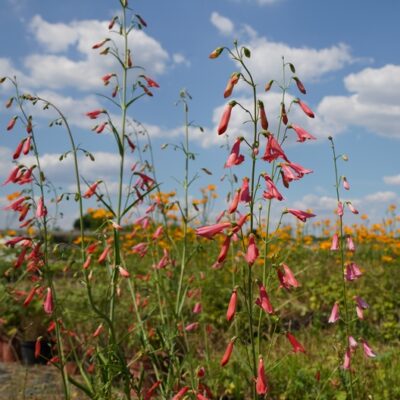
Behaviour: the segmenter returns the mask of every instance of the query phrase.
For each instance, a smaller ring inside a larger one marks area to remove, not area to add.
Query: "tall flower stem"
[[[340,255],[341,269],[342,291],[342,296],[345,312],[345,318],[344,322],[346,337],[346,342],[350,335],[350,323],[348,306],[347,295],[347,288],[346,281],[343,277],[345,266],[345,243],[344,234],[343,215],[338,215],[339,228],[340,234]],[[340,194],[339,190],[340,182],[337,165],[337,160],[341,156],[337,157],[334,142],[332,137],[327,138],[330,140],[333,157],[334,164],[335,178],[335,182],[336,196],[339,205],[340,199]],[[349,393],[352,400],[354,399],[353,386],[353,381],[352,376],[351,369],[348,370],[349,380]]]

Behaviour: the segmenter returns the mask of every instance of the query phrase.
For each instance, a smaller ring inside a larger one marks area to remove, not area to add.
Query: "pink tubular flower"
[[[9,131],[13,129],[15,125],[18,118],[17,116],[16,116],[12,118],[9,122],[6,129],[8,130],[6,131]]]
[[[199,323],[197,322],[193,322],[195,323],[191,323],[185,326],[185,331],[190,332],[198,329],[199,325]]]
[[[18,145],[13,155],[13,160],[14,160],[18,159],[21,154],[24,144],[25,140],[26,141],[25,137]]]
[[[264,174],[264,179],[268,189],[263,192],[263,198],[268,199],[276,198],[278,201],[282,201],[283,197],[281,193],[279,192],[274,183],[268,174]]]
[[[358,345],[357,341],[355,340],[353,336],[349,336],[348,339],[349,346],[352,351],[354,351],[354,350]]]
[[[347,264],[346,263],[345,278],[348,281],[352,281],[357,279],[362,276],[362,273],[358,265],[352,262]]]
[[[137,254],[141,257],[143,257],[147,254],[148,248],[148,244],[144,242],[141,242],[132,247],[132,253]]]
[[[218,134],[220,135],[224,133],[227,129],[231,115],[232,108],[236,105],[236,102],[235,101],[231,101],[226,107],[223,114],[218,127]]]
[[[226,365],[229,361],[234,347],[234,343],[236,339],[235,337],[231,339],[231,340],[228,344],[228,345],[220,362],[220,364],[222,367]]]
[[[350,188],[350,186],[346,178],[346,177],[343,176],[342,179],[343,184],[343,188],[346,190],[349,190]]]
[[[273,134],[269,133],[267,135],[267,143],[265,152],[262,158],[264,160],[270,162],[280,157],[287,161],[287,158],[283,150],[279,144],[276,140]]]
[[[84,269],[88,269],[91,263],[91,255],[89,254],[86,259],[83,265],[83,267]]]
[[[298,103],[301,108],[306,115],[311,118],[314,118],[315,116],[313,112],[309,107],[308,105],[303,102],[299,99],[298,99],[294,101],[297,103]]]
[[[230,214],[234,213],[237,209],[239,203],[240,197],[240,190],[237,190],[235,193],[231,203],[228,210],[229,214]]]
[[[52,314],[54,309],[54,306],[52,292],[50,287],[48,287],[47,290],[47,292],[43,305],[44,310],[46,314]]]
[[[26,307],[31,303],[33,299],[35,294],[36,294],[36,286],[32,287],[24,301],[23,306]]]
[[[231,96],[234,86],[236,85],[239,80],[240,76],[240,73],[238,72],[233,72],[229,80],[226,87],[224,93],[224,98]]]
[[[20,171],[20,167],[19,166],[15,166],[11,171],[8,177],[7,178],[3,183],[3,185],[5,185],[11,182],[14,183],[16,182],[18,176]]]
[[[354,296],[354,298],[353,298],[358,306],[363,309],[368,309],[369,307],[369,305],[365,300],[358,296]]]
[[[284,271],[284,275],[282,272],[280,268],[278,268],[278,277],[280,281],[281,285],[281,287],[283,287],[286,289],[290,289],[291,287],[296,288],[300,286],[299,282],[296,279],[293,273],[289,267],[289,266],[283,263],[281,263],[281,267],[282,267]]]
[[[335,323],[339,318],[339,303],[337,302],[336,301],[332,309],[330,316],[328,320],[328,323]]]
[[[341,201],[339,201],[338,204],[337,210],[336,212],[339,217],[343,216],[344,214],[344,210],[343,205]]]
[[[364,353],[366,357],[375,358],[376,356],[376,355],[368,344],[367,341],[363,340],[362,341],[362,342]]]
[[[92,335],[93,338],[98,337],[101,333],[104,330],[103,325],[101,322],[98,327],[97,327],[95,331]]]
[[[92,49],[97,49],[103,46],[106,42],[111,41],[109,40],[111,39],[107,38],[103,40],[102,41],[97,43],[92,46]]]
[[[218,263],[220,264],[224,262],[228,253],[229,248],[231,239],[231,236],[226,236],[219,254],[217,260]]]
[[[261,100],[258,100],[258,104],[260,121],[262,129],[266,131],[268,130],[268,126],[269,126],[265,111],[264,104]]]
[[[244,156],[240,154],[239,155],[240,149],[240,145],[243,139],[242,137],[238,137],[233,145],[231,152],[224,166],[225,168],[229,168],[235,165],[240,165],[244,160]]]
[[[351,350],[349,346],[346,350],[344,357],[344,361],[342,366],[344,370],[349,370],[351,365]]]
[[[306,94],[306,90],[303,84],[299,78],[295,76],[294,78],[293,76],[293,79],[295,82],[299,90],[302,94]]]
[[[152,79],[144,75],[140,75],[140,77],[142,77],[146,82],[149,88],[150,87],[158,88],[160,87],[159,84]]]
[[[245,258],[247,263],[251,266],[252,266],[258,257],[259,255],[259,251],[257,247],[255,242],[255,238],[254,234],[250,234],[249,237],[249,241],[247,250]]]
[[[291,128],[292,128],[296,133],[298,137],[298,142],[303,142],[306,140],[316,140],[316,137],[313,136],[306,131],[306,130],[299,126],[294,124],[292,124],[288,127]]]
[[[294,353],[301,352],[305,353],[305,349],[304,348],[290,332],[288,332],[287,331],[286,336],[292,346],[293,350]]]
[[[273,314],[274,310],[267,293],[265,288],[260,281],[259,283],[258,281],[259,289],[259,298],[257,298],[255,304],[262,308],[263,310],[269,314]]]
[[[116,74],[114,73],[110,73],[105,75],[101,78],[104,84],[105,85],[107,86],[109,84],[112,77],[116,76]]]
[[[242,181],[242,186],[240,190],[240,202],[242,202],[249,203],[251,200],[249,188],[249,179],[250,178],[244,177]]]
[[[267,380],[265,374],[264,362],[262,357],[260,355],[259,360],[259,362],[257,371],[256,386],[256,391],[258,395],[265,395],[268,391],[268,387]]]
[[[216,224],[202,227],[196,229],[196,235],[204,237],[210,239],[217,234],[221,233],[224,230],[231,226],[231,222],[224,222]]]
[[[195,314],[200,314],[202,311],[202,304],[200,302],[196,302],[193,308],[192,312]]]
[[[108,125],[108,121],[104,122],[100,124],[95,126],[92,130],[93,130],[98,134],[102,133],[107,125]]]
[[[41,351],[41,341],[42,337],[40,335],[36,340],[35,344],[35,348],[34,355],[35,359],[38,359],[40,357]]]
[[[153,234],[152,237],[153,240],[157,240],[158,239],[162,236],[163,232],[163,227],[161,224],[160,227],[159,225]]]
[[[339,248],[339,238],[337,233],[335,233],[332,238],[332,242],[330,250],[333,251],[337,251]]]
[[[347,201],[346,203],[348,207],[353,214],[359,214],[359,211],[354,207],[350,201]]]
[[[236,312],[237,300],[237,290],[235,287],[232,292],[228,306],[226,317],[229,322],[234,318]]]
[[[97,181],[91,185],[83,195],[83,197],[87,199],[88,198],[92,197],[95,193],[98,186],[101,182],[102,181]]]
[[[129,278],[130,276],[130,275],[129,271],[124,268],[120,266],[119,265],[118,269],[120,276],[125,278]]]
[[[354,252],[355,250],[355,245],[353,241],[351,236],[349,234],[346,238],[346,241],[348,250]]]
[[[44,204],[44,202],[43,197],[40,197],[40,198],[37,205],[36,213],[36,217],[38,218],[42,218],[46,216],[47,214],[47,210]]]
[[[243,214],[238,221],[234,226],[232,230],[232,233],[235,234],[242,228],[246,221],[249,216],[249,214]]]
[[[97,119],[99,116],[100,115],[106,112],[104,109],[99,109],[88,112],[85,115],[89,117],[91,119]]]
[[[31,136],[28,136],[28,137],[24,143],[24,145],[22,151],[24,155],[27,155],[29,153],[31,145]]]
[[[293,209],[287,209],[286,211],[293,215],[297,218],[303,222],[306,222],[307,219],[310,218],[317,216],[315,214],[299,210]]]
[[[98,259],[99,264],[100,263],[103,263],[106,259],[111,249],[111,246],[109,245],[108,244],[100,255]]]
[[[185,394],[190,390],[189,386],[185,386],[179,390],[174,396],[172,399],[173,400],[182,400]]]

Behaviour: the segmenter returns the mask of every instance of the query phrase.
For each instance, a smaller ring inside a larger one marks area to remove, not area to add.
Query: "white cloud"
[[[179,53],[174,53],[172,56],[172,58],[173,62],[177,65],[184,65],[188,67],[192,64],[190,62],[183,54]]]
[[[400,185],[400,173],[399,175],[389,176],[385,176],[383,179],[386,184],[393,185]]]
[[[400,66],[390,64],[380,68],[366,68],[359,72],[348,75],[344,80],[345,86],[352,94],[345,96],[327,96],[323,98],[318,107],[317,111],[328,125],[332,128],[333,133],[339,133],[345,131],[350,125],[359,126],[383,136],[400,138],[400,131],[398,127],[400,126]]]
[[[228,18],[223,16],[216,12],[212,12],[210,20],[211,22],[217,29],[222,35],[229,36],[233,33],[234,29],[234,25],[232,21]]]
[[[21,83],[25,86],[36,88],[57,89],[72,87],[81,91],[97,89],[102,86],[101,78],[104,74],[117,69],[118,65],[112,56],[105,56],[99,55],[99,50],[92,50],[92,45],[111,35],[114,43],[121,46],[122,40],[117,34],[110,34],[107,28],[108,23],[104,21],[90,20],[74,21],[67,23],[52,23],[45,21],[41,16],[37,15],[32,18],[29,27],[34,39],[43,46],[44,53],[28,54],[23,61],[25,74],[18,73]],[[165,73],[170,56],[160,43],[143,31],[134,30],[131,34],[131,49],[135,65],[145,67],[147,72],[151,75],[157,75]],[[18,72],[8,59],[0,59],[0,74],[4,69],[6,73],[13,71]],[[77,52],[77,56],[71,57],[70,50]]]
[[[367,203],[379,203],[391,201],[395,200],[397,197],[396,193],[389,191],[381,191],[365,196],[364,201]]]

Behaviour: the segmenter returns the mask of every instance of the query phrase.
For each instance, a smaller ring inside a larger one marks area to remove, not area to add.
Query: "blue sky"
[[[318,138],[316,142],[290,145],[288,151],[292,160],[314,170],[314,174],[307,176],[284,193],[287,207],[312,208],[320,217],[331,216],[334,205],[333,170],[327,135],[334,135],[339,152],[349,154],[350,162],[340,164],[351,185],[351,191],[344,194],[373,220],[379,221],[384,215],[387,205],[399,201],[400,167],[398,160],[400,113],[400,54],[395,46],[400,30],[397,19],[400,14],[400,2],[388,0],[379,2],[358,0],[329,2],[317,0],[131,0],[131,6],[148,22],[148,28],[132,37],[133,58],[161,85],[153,98],[147,98],[131,110],[131,117],[140,121],[148,128],[154,144],[158,174],[166,191],[178,188],[173,177],[182,178],[183,157],[171,149],[159,150],[162,143],[178,143],[182,137],[182,110],[174,104],[182,88],[186,88],[193,97],[190,107],[191,119],[205,128],[204,134],[197,130],[191,132],[193,149],[198,155],[191,171],[206,167],[214,173],[212,177],[201,174],[193,189],[193,197],[199,197],[199,188],[210,183],[217,183],[221,200],[216,205],[215,213],[222,210],[227,187],[219,183],[227,153],[219,147],[225,143],[225,138],[217,136],[216,129],[225,101],[222,96],[228,77],[238,68],[224,55],[216,60],[208,60],[208,54],[217,46],[231,46],[234,38],[251,48],[253,56],[250,65],[261,88],[269,79],[280,78],[280,62],[282,56],[296,65],[298,74],[307,88],[308,94],[303,98],[317,114],[315,120],[309,120],[299,113],[293,113],[293,122],[302,125]],[[106,93],[100,78],[113,67],[105,57],[100,57],[89,47],[107,35],[105,27],[118,8],[118,1],[71,0],[65,3],[47,0],[3,0],[0,18],[0,75],[16,75],[24,89],[53,99],[69,117],[79,143],[97,155],[96,164],[84,163],[84,174],[91,181],[103,176],[113,183],[118,159],[111,153],[113,144],[109,135],[94,135],[90,130],[92,123],[84,117],[84,113],[104,103],[94,93]],[[67,189],[72,185],[72,173],[57,161],[60,153],[67,150],[67,142],[60,130],[47,130],[45,118],[37,119],[40,149],[51,179]],[[3,128],[0,134],[0,179],[4,180],[11,165],[8,160],[21,137],[19,132],[7,133],[5,127],[11,114],[3,108],[0,113]],[[228,133],[232,139],[246,133],[239,112],[234,115]],[[265,101],[269,115],[277,115],[279,96],[274,92],[266,94],[259,92]],[[233,96],[246,103],[249,94],[239,85]],[[75,212],[71,206],[65,206],[65,226],[71,223]],[[0,89],[2,99],[6,100],[10,94],[7,86]],[[12,187],[2,187],[0,193],[1,202]],[[237,174],[242,177],[246,170],[238,167]]]

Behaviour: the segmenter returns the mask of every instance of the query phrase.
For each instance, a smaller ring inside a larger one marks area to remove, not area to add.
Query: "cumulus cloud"
[[[340,133],[346,131],[349,126],[359,126],[377,134],[388,137],[400,138],[400,95],[400,66],[390,64],[380,68],[366,68],[359,72],[348,75],[344,80],[345,87],[350,93],[349,95],[339,96],[327,96],[323,98],[318,106],[317,111],[322,117],[332,128],[334,133]]]
[[[226,36],[230,36],[233,33],[234,29],[234,25],[232,21],[228,18],[223,16],[216,12],[213,12],[210,19],[212,24],[215,26],[220,33]]]

